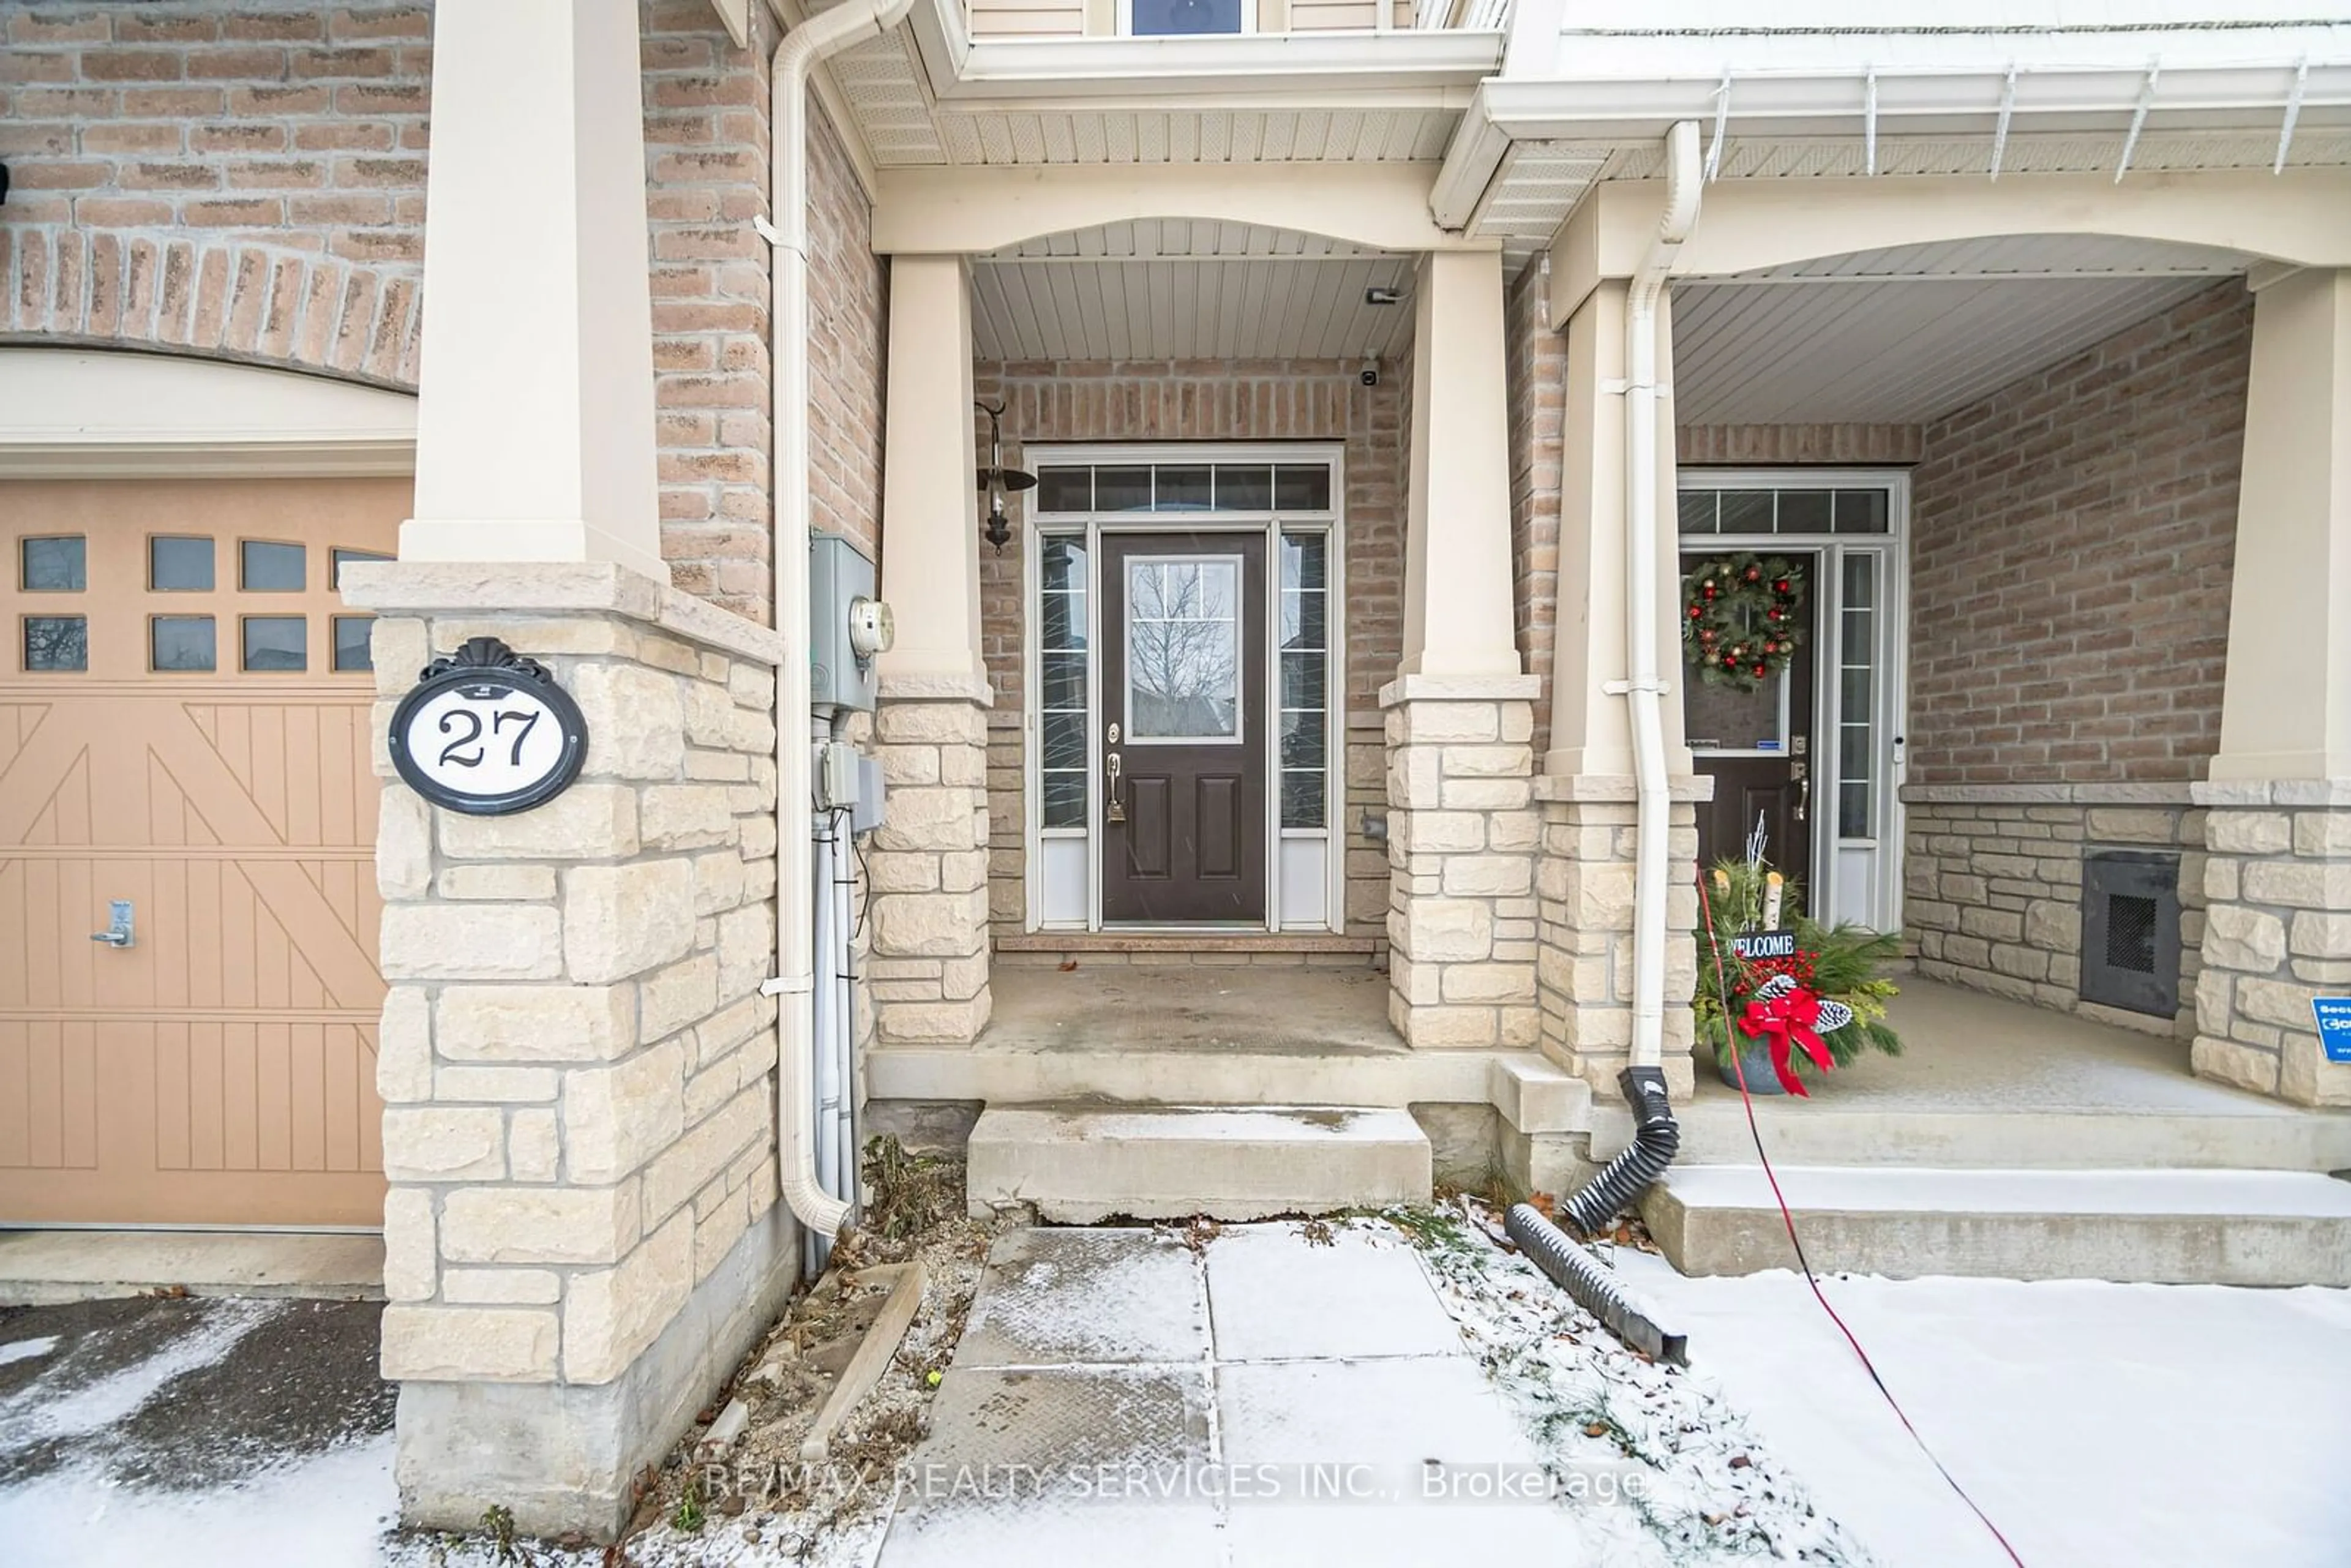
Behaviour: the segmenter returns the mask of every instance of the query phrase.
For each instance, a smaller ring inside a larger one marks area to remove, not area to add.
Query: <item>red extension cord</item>
[[[1741,1053],[1734,1049],[1729,1056],[1737,1076],[1750,1134],[1802,1273],[1815,1301],[1843,1335],[1871,1380],[1918,1448],[1954,1492],[1984,1526],[2016,1568],[2026,1568],[2020,1554],[1932,1449],[1904,1411],[1852,1330],[1827,1301],[1803,1249],[1792,1216],[1764,1147],[1744,1072]],[[1734,1027],[1730,1013],[1728,986],[1715,936],[1704,872],[1698,878],[1701,904],[1727,1030]]]

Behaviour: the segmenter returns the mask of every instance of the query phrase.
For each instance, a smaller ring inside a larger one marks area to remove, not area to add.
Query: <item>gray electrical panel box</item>
[[[812,705],[820,708],[844,708],[870,711],[876,706],[877,684],[874,659],[859,657],[852,641],[852,606],[855,601],[874,599],[876,592],[875,564],[841,536],[821,531],[812,533],[810,540],[810,685]]]

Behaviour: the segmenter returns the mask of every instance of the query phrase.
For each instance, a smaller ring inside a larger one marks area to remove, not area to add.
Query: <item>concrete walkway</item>
[[[1280,1222],[1227,1228],[1196,1249],[1174,1234],[1137,1228],[1024,1230],[1000,1239],[933,1415],[932,1433],[901,1473],[899,1505],[880,1560],[883,1568],[1006,1562],[1263,1565],[1558,1560],[1573,1530],[1555,1503],[1535,1498],[1462,1500],[1497,1477],[1536,1478],[1540,1458],[1442,1306],[1412,1249],[1396,1239]]]

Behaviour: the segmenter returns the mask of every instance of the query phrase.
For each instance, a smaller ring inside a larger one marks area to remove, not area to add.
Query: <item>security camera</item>
[[[1380,382],[1380,366],[1376,358],[1365,358],[1359,371],[1359,381],[1364,387],[1375,387]]]

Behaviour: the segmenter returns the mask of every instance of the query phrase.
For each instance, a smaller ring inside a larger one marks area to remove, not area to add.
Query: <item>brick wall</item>
[[[1516,643],[1526,671],[1541,680],[1541,694],[1535,702],[1531,748],[1538,764],[1547,751],[1551,707],[1549,691],[1553,660],[1562,480],[1566,337],[1547,326],[1548,278],[1544,269],[1530,264],[1511,287],[1507,304],[1506,334]]]
[[[429,5],[368,0],[318,10],[215,0],[10,8],[0,60],[0,151],[14,182],[0,229],[0,340],[153,347],[313,371],[406,389],[416,384],[430,77]],[[735,49],[705,0],[646,0],[642,11],[663,534],[676,586],[764,623],[771,608],[767,248],[749,224],[767,211],[768,64],[778,34],[770,13],[755,6],[753,47]],[[882,265],[870,250],[870,208],[838,135],[819,109],[811,125],[812,441],[816,522],[873,547],[878,532]]]
[[[1386,852],[1360,832],[1364,810],[1384,810],[1384,776],[1377,689],[1393,677],[1401,654],[1404,504],[1402,405],[1394,365],[1376,389],[1360,386],[1356,361],[1212,361],[1068,363],[983,363],[976,368],[977,396],[1008,402],[1003,423],[1008,460],[1017,463],[1022,441],[1344,441],[1346,491],[1347,930],[1375,936],[1384,929],[1388,897]],[[1023,706],[1020,550],[1009,546],[1001,557],[982,549],[983,653],[998,698],[989,723],[990,910],[1000,928],[1019,931],[1025,922],[1021,724]]]
[[[1928,427],[1914,482],[1908,779],[1915,783],[2186,781],[2197,778],[2217,745],[2251,333],[2252,297],[2231,280]]]
[[[1923,451],[1923,429],[1910,424],[1827,423],[1823,424],[1682,425],[1677,429],[1677,461],[1683,465],[1907,465],[1918,462]]]
[[[323,371],[387,385],[413,385],[422,238],[429,7],[358,0],[329,10],[179,4],[10,7],[0,57],[0,155],[9,165],[13,187],[0,225],[0,274],[12,284],[0,306],[0,334],[10,340],[152,346]]]

